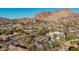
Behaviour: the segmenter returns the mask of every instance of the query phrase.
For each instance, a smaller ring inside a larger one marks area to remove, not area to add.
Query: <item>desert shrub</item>
[[[69,51],[79,51],[79,48],[75,48],[71,47],[70,49],[69,47]]]
[[[2,29],[0,29],[0,35],[5,34],[6,30]]]
[[[10,30],[6,30],[5,34],[7,35],[12,34],[13,34],[13,31]]]

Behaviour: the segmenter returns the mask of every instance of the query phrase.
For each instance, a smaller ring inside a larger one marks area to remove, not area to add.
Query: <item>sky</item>
[[[37,14],[41,12],[56,11],[59,10],[63,10],[65,8],[0,8],[0,17],[11,18],[9,19],[22,18],[27,17],[31,18],[35,16]],[[73,9],[69,9],[72,10],[74,12],[78,13],[79,12],[79,8],[71,8]]]

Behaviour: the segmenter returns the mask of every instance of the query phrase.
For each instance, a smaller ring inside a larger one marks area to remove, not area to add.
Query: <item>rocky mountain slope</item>
[[[77,13],[73,13],[72,11],[68,10],[59,10],[61,11],[49,12],[42,12],[36,15],[35,17],[31,18],[21,18],[13,20],[8,20],[7,18],[7,20],[4,18],[0,18],[0,50],[3,51],[73,51],[71,50],[79,51],[79,14]]]

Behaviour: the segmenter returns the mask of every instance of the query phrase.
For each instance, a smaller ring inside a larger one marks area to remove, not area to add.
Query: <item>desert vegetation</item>
[[[13,20],[12,19],[0,18],[0,51],[79,51],[79,15],[68,10],[61,10],[61,11],[41,13],[40,15],[40,13],[33,18],[32,19],[28,18],[17,19]]]

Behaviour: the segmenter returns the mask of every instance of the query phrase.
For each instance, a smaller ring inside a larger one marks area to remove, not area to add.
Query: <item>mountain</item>
[[[50,12],[44,12],[40,13],[35,16],[36,19],[39,20],[44,21],[42,20],[49,21],[50,21],[54,19],[58,19],[62,17],[66,17],[72,15],[74,15],[72,14],[74,13],[69,10],[58,10],[60,11]]]
[[[6,24],[12,19],[9,19],[4,17],[0,17],[0,25],[5,24]]]
[[[56,23],[68,21],[70,20],[64,20],[67,18],[77,17],[76,16],[78,17],[79,15],[78,13],[73,13],[72,11],[65,9],[66,10],[62,10],[51,12],[42,12],[38,13],[35,17],[31,18],[19,18],[14,20],[20,23],[24,23],[35,22],[35,20],[40,21],[42,21],[47,22],[45,21],[49,22],[53,21],[54,22],[58,22]],[[12,19],[10,19],[2,17],[0,17],[0,24],[2,22],[3,23],[8,21]],[[61,19],[61,20],[60,21],[60,19]],[[5,21],[4,22],[4,20],[5,20]]]
[[[37,21],[40,21],[54,23],[59,24],[63,23],[66,24],[77,19],[78,19],[79,19],[79,14],[77,13],[75,13],[69,10],[58,10],[60,11],[50,12],[43,12],[36,15],[35,18]],[[77,20],[77,21],[78,21],[79,20]]]

